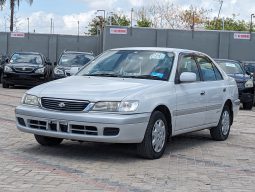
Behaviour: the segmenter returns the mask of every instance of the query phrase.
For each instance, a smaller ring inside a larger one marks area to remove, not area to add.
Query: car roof
[[[225,59],[213,59],[217,62],[217,61],[221,61],[225,62],[223,61],[228,62],[235,62],[239,63],[241,62],[237,60]]]
[[[74,51],[64,51],[64,53],[70,53],[79,54],[83,54],[92,55],[93,57],[93,53],[88,52]]]
[[[156,47],[127,47],[125,48],[119,48],[109,49],[112,50],[117,50],[115,51],[122,50],[134,50],[149,51],[158,51],[173,52],[182,53],[180,52],[187,53],[193,53],[204,54],[204,53],[192,50],[185,49],[173,48]]]
[[[34,54],[43,55],[41,53],[37,52],[14,52],[14,54]]]
[[[248,64],[255,64],[255,61],[243,61],[243,63]]]

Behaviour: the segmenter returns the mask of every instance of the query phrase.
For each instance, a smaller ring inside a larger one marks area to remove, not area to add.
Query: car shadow
[[[128,163],[131,161],[140,161],[141,159],[137,156],[136,151],[136,144],[113,144],[105,143],[83,142],[69,141],[65,140],[61,145],[53,147],[45,147],[38,144],[34,140],[34,142],[21,147],[23,148],[17,150],[21,151],[27,154],[42,158],[43,157],[52,157],[52,156],[63,159],[89,160],[98,161],[111,162],[117,159],[119,163]],[[189,148],[195,148],[198,146],[205,145],[208,143],[214,142],[211,138],[208,130],[203,130],[205,131],[196,132],[182,135],[174,137],[167,143],[167,147],[163,158],[168,156],[174,153],[180,153],[184,150],[186,150]]]

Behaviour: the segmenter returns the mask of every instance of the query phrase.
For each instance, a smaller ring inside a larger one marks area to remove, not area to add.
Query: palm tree
[[[13,32],[14,24],[14,20],[15,6],[17,5],[19,8],[20,2],[22,0],[10,0],[10,12],[11,10],[10,17],[10,31]],[[3,5],[6,4],[6,0],[0,0],[0,5],[2,10]],[[31,5],[33,2],[33,0],[25,0]]]

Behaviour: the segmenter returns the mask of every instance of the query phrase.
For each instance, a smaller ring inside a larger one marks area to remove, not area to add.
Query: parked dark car
[[[246,73],[246,72],[241,62],[239,61],[231,60],[217,59],[215,60],[228,75],[232,77],[236,80],[239,92],[239,97],[240,99],[244,109],[248,109],[248,110],[252,109],[254,101],[254,84],[253,79],[250,74]]]
[[[9,86],[19,85],[32,86],[40,84],[49,81],[51,78],[53,70],[53,66],[51,62],[50,62],[48,58],[41,54],[36,52],[17,52],[12,55],[10,60],[4,66],[3,76],[2,80],[3,80],[2,84],[3,88],[9,88]]]
[[[254,77],[255,77],[255,65],[255,61],[244,61],[242,62],[245,69],[248,73]],[[255,82],[255,78],[253,79]]]
[[[6,62],[7,58],[8,57],[0,54],[0,84],[2,81],[2,77],[3,73],[4,65]]]
[[[62,78],[76,74],[78,71],[92,60],[94,59],[94,57],[92,53],[84,52],[66,51],[64,51],[61,55],[57,63],[55,63],[56,66],[54,70],[54,79],[57,79]]]

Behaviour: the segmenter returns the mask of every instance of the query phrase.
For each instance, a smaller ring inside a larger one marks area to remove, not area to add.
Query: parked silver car
[[[34,134],[39,144],[50,146],[60,144],[63,139],[98,142],[123,143],[137,143],[138,154],[145,158],[154,159],[162,156],[166,147],[167,139],[172,136],[204,129],[209,129],[213,139],[222,141],[228,138],[231,126],[239,108],[238,89],[234,79],[227,76],[209,56],[199,52],[187,50],[164,48],[122,48],[107,51],[74,76],[44,84],[27,91],[22,100],[22,104],[16,108],[17,127],[22,131]]]

